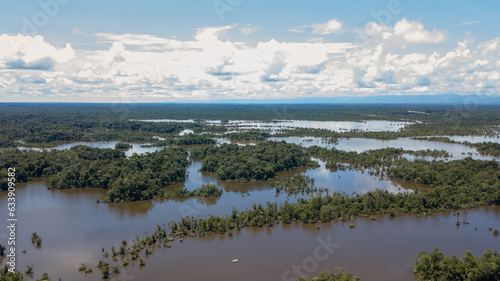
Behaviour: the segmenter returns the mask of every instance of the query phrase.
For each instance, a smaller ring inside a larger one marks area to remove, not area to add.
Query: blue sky
[[[463,94],[496,94],[500,79],[499,51],[500,1],[419,1],[415,0],[313,1],[210,0],[200,1],[49,0],[31,1],[2,1],[0,12],[0,52],[0,97],[7,101],[166,101],[240,99],[277,99],[345,96]]]

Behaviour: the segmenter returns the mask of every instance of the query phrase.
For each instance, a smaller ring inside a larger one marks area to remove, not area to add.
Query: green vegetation
[[[40,236],[35,232],[33,234],[32,232],[31,243],[33,244],[37,244],[35,245],[40,246],[42,244],[42,240]]]
[[[152,144],[148,145],[143,145],[143,147],[165,146],[170,145],[196,145],[211,144],[215,144],[216,140],[213,139],[209,136],[205,134],[198,135],[196,134],[188,134],[175,138],[170,138],[165,140],[153,142]]]
[[[15,272],[10,272],[8,266],[6,265],[0,269],[0,281],[18,281],[25,280],[22,273],[16,270]]]
[[[172,199],[177,198],[200,197],[216,197],[222,195],[223,191],[224,190],[216,186],[218,185],[212,184],[204,184],[201,188],[195,189],[192,191],[188,191],[185,187],[183,188],[178,189],[172,192],[168,192],[164,194],[164,198]]]
[[[465,145],[472,147],[475,147],[477,150],[481,155],[485,155],[500,156],[500,144],[495,142],[489,142],[473,143],[465,141],[459,142],[461,141],[454,141],[447,137],[420,137],[418,138],[413,138],[415,139],[433,141],[435,141],[447,143],[453,143]]]
[[[408,180],[425,181],[435,185],[435,188],[411,193],[403,193],[393,194],[386,191],[376,190],[361,194],[348,195],[338,192],[325,196],[313,197],[308,199],[300,198],[294,204],[286,202],[280,206],[276,203],[267,203],[267,205],[255,204],[250,209],[239,211],[233,209],[230,215],[226,216],[211,215],[207,218],[186,217],[178,222],[170,222],[167,227],[158,226],[154,233],[142,239],[137,238],[131,248],[120,247],[120,254],[124,257],[128,256],[132,259],[138,259],[139,253],[144,250],[146,255],[156,248],[155,244],[171,248],[170,242],[176,238],[181,239],[186,236],[206,236],[209,232],[219,234],[232,233],[245,227],[256,227],[271,226],[279,222],[288,223],[299,221],[306,223],[327,222],[337,220],[345,221],[361,215],[366,216],[380,213],[392,216],[397,212],[424,214],[447,209],[458,209],[489,205],[500,205],[500,174],[497,162],[467,159],[448,162],[398,159],[403,150],[385,149],[358,154],[354,153],[340,154],[335,150],[321,150],[313,147],[313,151],[320,152],[322,156],[352,156],[351,162],[366,165],[378,165],[382,162],[389,165],[388,174],[397,177],[396,172],[402,172]],[[312,180],[305,177],[298,177],[294,179],[276,180],[275,183],[298,187],[311,184]],[[318,278],[353,278],[349,275],[340,277],[324,273]],[[354,224],[350,223],[349,228],[355,228]],[[372,162],[373,158],[379,161]]]
[[[160,189],[168,185],[184,181],[186,167],[188,163],[186,150],[179,148],[167,148],[155,152],[142,155],[133,154],[128,160],[123,152],[113,149],[100,149],[83,146],[75,146],[68,150],[54,151],[25,151],[13,150],[5,151],[0,154],[0,161],[3,165],[1,168],[2,172],[15,165],[17,182],[25,182],[36,177],[46,177],[48,188],[63,188],[96,187],[108,189],[105,201],[110,202],[145,200],[160,194]],[[4,176],[0,181],[1,190],[6,190],[8,186]]]
[[[500,156],[500,145],[499,143],[489,142],[484,142],[482,143],[475,144],[467,143],[467,145],[468,145],[476,147],[477,150],[480,154],[485,155]]]
[[[353,275],[348,273],[344,273],[342,268],[336,267],[335,269],[335,273],[333,273],[329,271],[324,271],[320,272],[319,276],[311,279],[306,279],[300,275],[297,279],[297,281],[358,281],[362,280],[358,277],[353,276]]]
[[[479,258],[473,256],[471,252],[467,250],[462,254],[462,259],[460,260],[455,256],[445,256],[436,248],[429,254],[426,252],[422,252],[417,256],[413,270],[417,280],[469,280],[473,281],[486,280],[500,280],[500,256],[496,251],[488,250],[484,251],[483,256]]]
[[[330,149],[324,148],[317,146],[312,146],[307,148],[307,152],[327,162],[325,167],[330,168],[342,170],[346,168],[371,168],[375,169],[374,174],[380,175],[380,170],[399,164],[399,161],[411,162],[402,156],[408,154],[418,156],[449,157],[447,152],[440,150],[424,150],[418,151],[404,150],[401,148],[388,148],[373,150],[369,150],[359,153],[354,151],[348,152],[342,150],[338,150],[334,148]],[[348,166],[337,163],[340,162],[351,164]],[[423,161],[427,163],[427,161],[418,158],[416,161]]]
[[[0,242],[0,256],[3,256],[4,254],[5,249],[6,251],[6,247],[2,244]]]
[[[270,186],[275,188],[277,193],[283,191],[290,195],[293,194],[303,193],[322,192],[326,190],[323,188],[318,188],[313,186],[315,180],[306,175],[299,174],[291,177],[283,178],[276,179],[271,181]]]
[[[303,147],[293,144],[289,144],[283,141],[279,142],[266,141],[255,145],[241,146],[234,144],[223,144],[219,147],[205,147],[193,148],[190,156],[194,159],[201,159],[202,165],[201,171],[215,172],[217,177],[222,180],[235,180],[244,182],[254,180],[266,180],[274,178],[276,172],[288,170],[301,166],[317,166],[317,163],[310,160],[308,155]]]
[[[115,145],[115,149],[127,149],[132,148],[132,145],[127,143],[119,142]]]
[[[263,132],[256,130],[249,130],[251,131],[247,131],[231,133],[225,135],[228,139],[233,140],[240,141],[245,140],[247,141],[252,140],[256,140],[260,141],[265,140],[270,137],[271,137],[271,134],[267,132]]]
[[[208,132],[226,132],[228,124],[212,125],[201,122],[151,122],[131,121],[145,119],[246,120],[259,120],[263,121],[284,120],[356,121],[371,120],[410,121],[423,121],[408,126],[399,132],[372,132],[354,131],[335,133],[327,130],[303,129],[288,131],[295,135],[339,138],[344,137],[355,137],[389,139],[400,137],[408,137],[438,135],[497,135],[500,121],[500,113],[497,106],[480,106],[474,110],[467,110],[453,106],[381,105],[341,105],[323,104],[301,105],[297,104],[279,105],[193,104],[54,104],[3,103],[0,106],[0,147],[13,147],[19,145],[15,140],[24,140],[25,146],[64,141],[90,141],[117,140],[125,142],[137,141],[146,142],[154,141],[153,136],[158,135],[164,136],[176,134],[186,129],[192,129],[195,133]],[[414,111],[426,112],[420,115]]]

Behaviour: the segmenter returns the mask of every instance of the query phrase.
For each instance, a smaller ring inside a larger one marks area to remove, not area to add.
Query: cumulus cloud
[[[9,61],[5,62],[5,64],[6,68],[11,69],[22,69],[43,70],[52,70],[54,65],[54,63],[53,59],[49,57],[47,57],[34,61],[28,62],[28,63],[23,60],[24,59],[20,59],[13,61]]]
[[[324,23],[320,23],[311,25],[303,25],[297,28],[291,28],[287,30],[294,33],[301,33],[305,31],[305,29],[309,28],[313,29],[311,31],[312,34],[323,35],[327,35],[341,32],[343,27],[343,23],[337,19],[332,19]]]
[[[433,44],[440,43],[446,40],[445,34],[441,31],[434,30],[432,31],[425,30],[424,25],[418,22],[410,22],[404,18],[395,24],[394,29],[394,34],[403,38],[408,42],[413,43],[426,43]]]
[[[342,29],[343,25],[342,22],[341,22],[336,19],[332,19],[325,23],[313,25],[309,26],[313,28],[312,32],[313,34],[326,35],[335,33],[339,33]]]
[[[252,98],[257,99],[290,98],[308,96],[325,97],[353,95],[360,96],[376,94],[437,94],[448,93],[471,94],[493,91],[500,86],[500,38],[494,38],[485,42],[466,40],[456,42],[454,47],[437,51],[427,45],[445,41],[445,31],[426,29],[422,23],[401,19],[392,27],[369,22],[363,31],[371,39],[363,44],[348,42],[331,43],[320,40],[292,42],[269,40],[253,44],[233,40],[225,34],[240,27],[234,26],[204,27],[197,30],[193,38],[186,40],[143,34],[116,34],[85,31],[85,36],[92,37],[99,43],[92,50],[73,49],[69,43],[63,46],[48,43],[41,37],[0,35],[0,98],[5,101],[34,100],[128,102]],[[340,28],[326,24],[304,27],[319,34],[327,34]]]

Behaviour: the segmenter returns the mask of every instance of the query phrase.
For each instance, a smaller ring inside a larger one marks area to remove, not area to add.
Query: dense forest
[[[223,191],[223,189],[214,184],[205,184],[198,188],[197,188],[191,191],[188,191],[185,187],[177,189],[171,192],[168,192],[164,193],[163,198],[172,199],[178,198],[199,197],[214,197],[222,195]]]
[[[68,150],[40,151],[30,151],[10,150],[0,153],[1,172],[5,172],[10,167],[16,167],[17,182],[25,182],[36,177],[45,177],[49,188],[61,188],[96,187],[108,189],[106,202],[132,201],[150,199],[160,194],[160,189],[168,185],[184,181],[186,167],[188,163],[186,150],[179,148],[168,148],[151,153],[140,155],[135,154],[127,159],[124,153],[115,149],[101,149],[84,146],[75,146]],[[7,189],[6,177],[0,178],[0,185],[3,191]]]
[[[191,157],[194,159],[201,159],[202,165],[201,171],[215,172],[217,177],[222,180],[235,180],[244,182],[254,180],[266,180],[274,178],[276,172],[288,170],[301,166],[317,166],[317,163],[311,161],[309,155],[304,148],[298,145],[281,142],[266,141],[255,145],[239,146],[236,144],[223,144],[219,147],[215,146],[207,147],[196,147],[191,150]]]
[[[326,190],[323,188],[318,188],[314,186],[315,179],[310,177],[306,175],[299,174],[291,177],[288,177],[275,179],[270,182],[270,186],[275,188],[277,193],[284,192],[289,195],[294,194],[305,193],[322,192]]]
[[[211,144],[215,144],[217,140],[215,140],[209,136],[204,134],[187,134],[182,136],[169,138],[164,140],[156,141],[152,143],[149,145],[143,145],[143,147],[163,146],[174,145],[194,145]]]
[[[196,133],[207,132],[227,132],[229,124],[227,120],[258,120],[262,121],[283,120],[355,121],[374,120],[405,121],[420,121],[406,127],[399,132],[377,132],[351,131],[339,133],[317,129],[301,129],[285,132],[285,134],[339,138],[344,137],[355,137],[389,139],[400,137],[443,135],[491,135],[498,134],[498,124],[500,124],[500,112],[497,106],[480,106],[474,110],[465,112],[453,106],[383,105],[339,105],[319,104],[301,105],[297,104],[271,105],[200,104],[49,104],[9,103],[0,105],[0,147],[10,147],[19,145],[18,141],[24,141],[27,145],[66,141],[97,141],[110,140],[147,142],[154,141],[151,137],[160,135],[164,137],[189,129]],[[192,122],[146,122],[133,120],[153,119],[192,120]],[[226,120],[219,124],[204,123],[199,120]],[[414,113],[418,111],[426,114]]]
[[[248,130],[250,131],[237,132],[225,134],[224,136],[231,140],[235,140],[239,141],[244,140],[265,140],[273,135],[267,132],[262,132],[258,130]]]
[[[429,254],[426,252],[421,252],[416,258],[413,270],[417,280],[484,280],[500,280],[500,254],[495,251],[489,250],[484,251],[483,256],[479,257],[475,257],[471,252],[467,250],[463,252],[461,260],[454,256],[446,256],[436,248]]]

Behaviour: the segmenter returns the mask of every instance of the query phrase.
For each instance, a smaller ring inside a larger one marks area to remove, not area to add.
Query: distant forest
[[[197,133],[206,132],[219,133],[228,131],[227,120],[255,120],[264,121],[287,120],[348,121],[382,120],[397,121],[419,121],[404,128],[399,132],[372,132],[352,131],[343,133],[331,132],[326,130],[310,129],[297,130],[294,134],[333,137],[359,137],[385,139],[391,138],[439,135],[490,135],[498,133],[498,126],[500,122],[500,106],[482,106],[472,107],[445,105],[367,105],[297,104],[135,104],[86,104],[0,103],[0,147],[11,147],[20,145],[19,141],[23,141],[23,146],[43,146],[54,142],[75,141],[98,141],[109,140],[151,142],[156,141],[151,137],[159,135],[165,137],[189,129]],[[224,125],[213,125],[200,122],[185,123],[173,122],[149,122],[131,121],[144,119],[163,119],[222,120]]]

